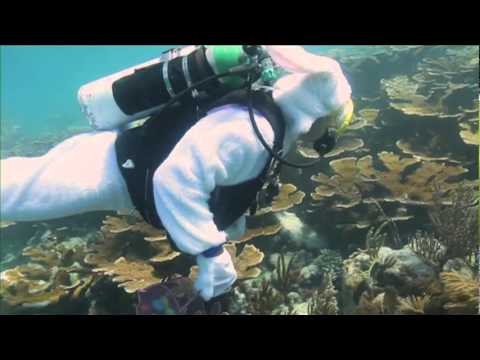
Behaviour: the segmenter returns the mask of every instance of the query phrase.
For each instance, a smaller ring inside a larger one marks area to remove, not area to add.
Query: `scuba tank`
[[[78,100],[82,110],[93,128],[99,130],[105,130],[117,128],[133,121],[147,117],[162,109],[165,105],[192,86],[210,78],[212,79],[190,91],[188,98],[196,100],[214,98],[223,93],[246,86],[246,79],[240,75],[216,76],[227,73],[231,70],[251,63],[255,56],[251,46],[231,45],[217,45],[215,46],[191,46],[183,48],[177,48],[166,51],[160,57],[86,84],[81,87],[78,92]]]
[[[263,88],[270,89],[277,79],[289,72],[277,65],[277,60],[271,57],[266,47],[251,45],[218,45],[214,46],[193,46],[172,49],[163,53],[160,57],[84,85],[78,90],[78,99],[82,110],[95,130],[107,130],[119,128],[131,122],[158,114],[176,103],[194,105],[198,111],[199,105],[208,103],[233,90],[247,88],[249,98],[248,109],[250,121],[255,133],[265,149],[278,163],[297,168],[306,168],[316,165],[321,159],[303,164],[295,164],[281,158],[282,150],[277,152],[270,148],[257,127],[253,111],[252,92]],[[322,155],[332,149],[336,142],[336,131],[328,131],[328,135],[316,140],[314,148]]]

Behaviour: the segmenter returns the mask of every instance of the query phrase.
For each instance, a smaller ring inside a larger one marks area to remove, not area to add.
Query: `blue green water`
[[[83,84],[126,68],[154,57],[172,46],[2,46],[1,53],[1,122],[10,123],[20,127],[23,135],[53,130],[56,126],[62,128],[86,124],[77,102],[77,90]]]
[[[1,116],[2,126],[16,126],[21,134],[27,137],[70,127],[86,126],[87,122],[80,111],[77,101],[77,90],[83,84],[156,57],[163,51],[177,45],[156,45],[154,46],[1,46],[1,79],[0,98]],[[320,53],[336,47],[332,46],[305,46],[309,50],[316,53]]]

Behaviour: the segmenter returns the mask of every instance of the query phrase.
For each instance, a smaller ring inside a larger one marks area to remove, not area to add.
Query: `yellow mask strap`
[[[338,112],[339,112],[338,117],[339,115],[338,123],[340,123],[341,124],[337,130],[337,134],[343,133],[348,127],[351,123],[353,119],[354,107],[353,101],[350,99],[347,103],[347,104],[341,107]]]

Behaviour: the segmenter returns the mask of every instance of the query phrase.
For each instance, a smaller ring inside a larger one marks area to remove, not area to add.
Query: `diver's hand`
[[[199,268],[197,280],[195,282],[195,288],[199,291],[202,298],[207,301],[226,292],[230,286],[234,283],[237,278],[237,275],[232,262],[230,255],[227,251],[223,250],[222,253],[214,257],[206,257],[203,255],[197,255],[197,264]]]

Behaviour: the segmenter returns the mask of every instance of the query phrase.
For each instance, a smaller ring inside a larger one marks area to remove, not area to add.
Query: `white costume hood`
[[[295,137],[308,132],[316,119],[330,115],[335,112],[339,111],[339,122],[350,109],[351,101],[351,88],[338,62],[330,58],[309,53],[300,46],[264,46],[276,63],[291,73],[279,79],[274,85],[273,98],[280,107],[286,118],[287,124],[287,137]]]

